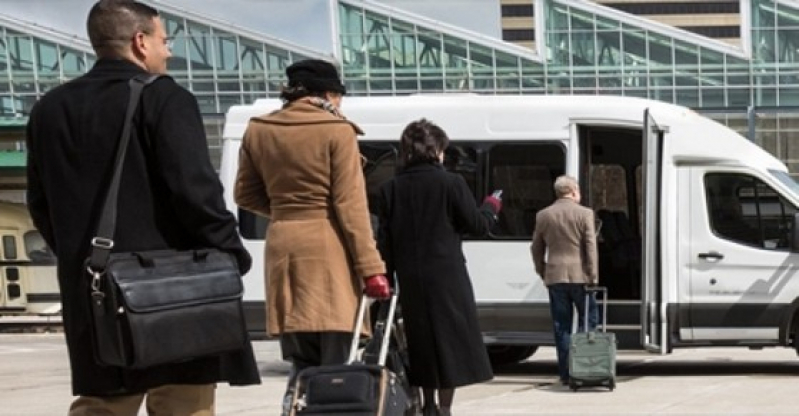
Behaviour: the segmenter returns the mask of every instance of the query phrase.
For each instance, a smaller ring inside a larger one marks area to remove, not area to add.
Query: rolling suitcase
[[[368,364],[376,364],[379,360],[379,353],[387,325],[392,325],[391,332],[385,364],[386,368],[396,375],[410,401],[410,407],[405,411],[405,416],[416,416],[421,413],[422,406],[420,388],[411,385],[409,377],[410,362],[407,343],[400,305],[396,308],[393,319],[388,320],[388,312],[390,308],[390,302],[378,302],[378,307],[372,310],[375,321],[373,325],[373,337],[365,344],[361,357],[361,362]]]
[[[380,347],[376,364],[367,364],[357,359],[360,334],[363,323],[368,297],[363,295],[358,309],[348,363],[340,365],[331,365],[308,368],[299,373],[290,416],[342,415],[355,416],[403,416],[411,404],[403,384],[394,372],[385,366],[389,348],[392,325],[385,325],[381,335]],[[393,322],[397,301],[397,294],[393,293],[390,299],[387,322]]]
[[[572,335],[569,351],[569,387],[575,392],[581,387],[598,386],[607,386],[611,391],[615,389],[616,361],[616,342],[615,334],[607,332],[607,288],[603,287],[587,289],[584,323],[585,332],[576,333]],[[590,329],[588,324],[589,308],[589,298],[593,292],[602,292],[602,332],[598,332],[597,328]]]

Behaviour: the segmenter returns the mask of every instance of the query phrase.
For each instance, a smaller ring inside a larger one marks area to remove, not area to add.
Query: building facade
[[[737,0],[713,0],[709,1],[693,0],[595,0],[597,4],[681,29],[713,39],[721,40],[736,46],[740,46],[742,25],[741,2]],[[503,40],[531,48],[535,47],[535,0],[500,0],[501,8]]]
[[[787,163],[792,172],[799,172],[799,63],[799,0],[675,1],[496,0],[503,16],[504,41],[401,9],[399,1],[390,5],[374,0],[342,0],[316,1],[313,18],[300,14],[283,20],[329,27],[321,36],[329,39],[330,48],[318,50],[270,35],[270,25],[261,26],[254,20],[225,21],[226,14],[201,5],[190,10],[178,0],[142,0],[160,10],[174,44],[169,74],[196,95],[206,121],[212,151],[218,151],[224,114],[230,106],[278,95],[286,66],[299,59],[312,58],[328,59],[339,65],[350,95],[400,95],[424,92],[473,92],[487,94],[609,94],[650,98],[692,107],[742,132]],[[31,21],[30,10],[16,11],[11,7],[0,13],[0,117],[24,120],[34,102],[50,88],[84,73],[96,60],[84,34],[73,28],[53,27]],[[249,6],[253,15],[271,12],[269,2],[237,2]],[[76,4],[88,11],[94,0],[71,0]],[[53,5],[46,0],[29,0],[31,4]],[[61,24],[57,18],[48,23],[54,27]]]

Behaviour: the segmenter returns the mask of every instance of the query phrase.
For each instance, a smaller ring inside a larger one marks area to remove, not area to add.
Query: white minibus
[[[553,345],[547,290],[533,268],[529,247],[537,212],[554,201],[553,182],[558,175],[569,174],[580,180],[584,204],[594,210],[601,225],[598,237],[600,284],[609,288],[608,329],[617,334],[621,348],[641,348],[663,354],[680,347],[713,346],[796,346],[799,300],[799,240],[793,237],[799,189],[782,162],[734,131],[687,108],[640,98],[608,96],[492,96],[469,94],[419,95],[392,97],[345,97],[342,111],[366,132],[359,140],[371,209],[379,188],[398,168],[398,137],[408,122],[424,117],[440,125],[452,139],[445,158],[446,168],[463,176],[478,200],[494,189],[502,189],[504,206],[498,223],[487,237],[465,237],[463,246],[475,292],[484,339],[494,364],[522,361],[542,345]],[[263,256],[266,221],[236,207],[232,197],[240,143],[249,118],[279,109],[280,100],[266,99],[229,109],[225,123],[221,175],[229,208],[238,214],[241,232],[254,259],[254,269],[246,276],[246,300],[253,330],[264,330]]]

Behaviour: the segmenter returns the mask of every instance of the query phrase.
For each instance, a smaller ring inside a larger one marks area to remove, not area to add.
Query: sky
[[[280,39],[325,53],[332,53],[334,47],[332,41],[331,0],[151,0],[155,4],[162,3],[195,13],[239,27]],[[375,0],[381,3],[498,39],[501,37],[499,0]],[[38,24],[71,35],[86,39],[85,18],[95,0],[3,0],[0,15]]]

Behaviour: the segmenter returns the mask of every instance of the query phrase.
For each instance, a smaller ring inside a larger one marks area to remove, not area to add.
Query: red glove
[[[369,277],[365,279],[365,284],[364,291],[367,296],[377,299],[387,299],[390,295],[390,290],[388,281],[386,277],[381,274],[377,274]]]
[[[498,214],[502,208],[502,202],[499,198],[489,195],[483,201],[483,205],[489,207],[492,211],[494,215]]]

